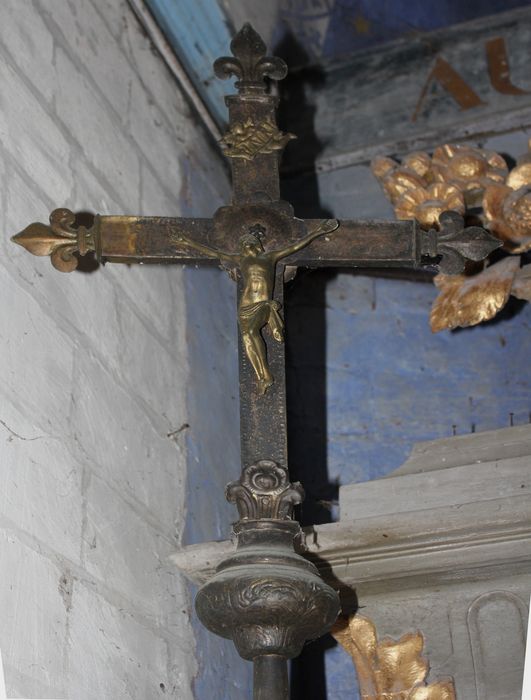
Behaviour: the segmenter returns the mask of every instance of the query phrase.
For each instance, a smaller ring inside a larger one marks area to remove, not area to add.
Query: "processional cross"
[[[232,166],[233,193],[231,205],[218,209],[212,219],[123,216],[97,216],[92,227],[76,227],[74,214],[64,208],[52,212],[49,226],[34,223],[13,238],[35,255],[50,255],[54,267],[67,272],[77,267],[77,257],[93,250],[99,261],[135,263],[166,262],[195,264],[221,263],[238,283],[238,321],[240,329],[240,367],[241,479],[228,485],[226,497],[237,504],[240,519],[233,528],[238,542],[236,553],[221,564],[212,580],[199,591],[195,604],[201,620],[211,630],[234,641],[241,656],[254,661],[255,700],[284,700],[289,697],[286,660],[299,654],[304,643],[328,631],[340,609],[337,593],[320,579],[316,569],[294,549],[301,538],[300,526],[292,520],[293,507],[304,498],[301,485],[289,483],[287,445],[282,306],[286,267],[418,267],[429,263],[450,274],[462,271],[466,259],[481,260],[501,244],[480,227],[463,228],[462,218],[450,211],[441,216],[441,231],[423,232],[415,221],[386,222],[370,221],[302,220],[294,217],[292,206],[279,198],[279,158],[291,136],[278,130],[275,114],[278,99],[267,91],[266,77],[278,81],[287,75],[287,65],[279,58],[266,56],[266,45],[248,23],[231,42],[232,57],[219,58],[213,66],[219,78],[237,77],[237,94],[226,97],[230,126],[221,143]]]

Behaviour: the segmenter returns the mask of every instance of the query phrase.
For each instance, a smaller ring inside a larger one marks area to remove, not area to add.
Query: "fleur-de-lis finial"
[[[422,252],[430,257],[443,256],[437,266],[440,272],[452,275],[461,273],[465,268],[466,260],[479,261],[484,260],[486,256],[501,246],[502,242],[484,229],[476,226],[465,227],[463,217],[455,211],[445,211],[439,216],[440,230],[430,229],[423,239],[423,248]]]
[[[214,62],[214,72],[219,79],[226,79],[232,76],[238,77],[236,86],[241,94],[265,93],[266,85],[264,80],[266,76],[276,80],[280,80],[286,77],[288,69],[286,63],[280,58],[266,56],[267,47],[259,35],[250,24],[246,23],[233,39],[230,46],[234,57],[221,57]]]
[[[13,241],[23,247],[34,255],[41,256],[49,255],[53,266],[61,272],[70,272],[77,268],[78,260],[74,253],[84,256],[88,252],[95,250],[95,227],[89,228],[82,226],[75,227],[75,215],[69,209],[61,208],[53,211],[50,216],[50,226],[40,223],[33,223],[21,232],[12,237]]]

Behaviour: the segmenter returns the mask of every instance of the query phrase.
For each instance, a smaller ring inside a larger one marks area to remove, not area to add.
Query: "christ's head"
[[[265,251],[261,240],[266,230],[261,226],[257,224],[249,228],[248,232],[241,236],[239,241],[241,254],[248,256],[256,256]]]

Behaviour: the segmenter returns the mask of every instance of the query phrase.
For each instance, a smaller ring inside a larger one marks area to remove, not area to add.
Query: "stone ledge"
[[[379,589],[396,588],[398,579],[401,587],[419,586],[419,578],[424,585],[435,585],[446,581],[489,576],[509,566],[531,573],[531,501],[526,495],[514,498],[493,500],[488,505],[483,503],[430,509],[413,513],[401,513],[306,528],[306,556],[314,562],[327,582],[347,593],[354,585],[358,590],[367,583],[373,591],[376,583]],[[170,556],[172,561],[194,583],[202,584],[212,576],[216,567],[233,549],[234,545],[228,541],[188,546]]]
[[[508,498],[528,493],[531,486],[531,425],[521,426],[482,433],[436,440],[417,444],[405,464],[385,478],[344,486],[340,490],[340,506],[341,520],[349,521],[358,518],[446,506],[450,507],[472,503],[488,502],[500,498]]]
[[[315,563],[326,581],[341,591],[343,604],[355,599],[357,593],[443,585],[447,583],[492,578],[509,570],[513,573],[531,573],[531,511],[530,484],[531,426],[521,426],[480,434],[422,443],[415,448],[408,462],[388,478],[346,486],[340,488],[341,522],[305,528],[305,549],[302,553]],[[212,576],[217,566],[235,547],[231,541],[188,546],[170,556],[172,561],[193,582],[202,584]]]
[[[525,456],[531,456],[531,424],[523,425],[471,434],[422,442],[415,445],[409,457],[404,464],[385,478],[390,478],[404,474],[425,472],[447,468],[503,460]]]

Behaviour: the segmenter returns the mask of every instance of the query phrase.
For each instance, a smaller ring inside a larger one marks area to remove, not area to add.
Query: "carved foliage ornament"
[[[251,117],[242,123],[236,123],[225,135],[221,141],[226,156],[232,158],[241,158],[247,160],[253,160],[258,154],[268,154],[278,151],[282,151],[290,140],[296,138],[293,134],[280,132],[272,118],[267,119],[255,124]]]
[[[50,216],[50,225],[35,223],[31,224],[11,239],[34,255],[41,256],[50,256],[52,264],[58,270],[64,272],[70,272],[77,268],[78,262],[75,252],[82,256],[95,249],[95,227],[88,229],[83,226],[75,227],[75,216],[70,210],[62,208],[53,211]]]
[[[506,253],[515,255],[531,251],[531,139],[528,152],[518,159],[516,166],[510,172],[504,159],[495,152],[469,146],[447,144],[435,149],[432,156],[423,152],[412,153],[404,157],[400,163],[390,158],[380,157],[373,160],[372,169],[400,219],[416,218],[422,227],[439,229],[440,233],[430,230],[428,235],[434,248],[436,238],[441,249],[448,234],[448,225],[455,227],[443,212],[446,208],[466,217],[474,206],[473,216],[502,242]],[[450,280],[445,274],[459,271],[456,262],[441,268],[441,274],[435,277],[435,284],[442,291],[432,307],[431,326],[433,331],[469,326],[491,319],[504,307],[511,295],[531,301],[531,277],[526,266],[520,268],[521,259],[515,258],[510,261],[502,260],[493,264],[468,268],[464,274]]]
[[[304,498],[304,490],[299,482],[290,483],[288,469],[271,460],[261,460],[245,468],[239,480],[228,484],[226,488],[226,496],[228,501],[237,505],[240,520],[259,519],[273,519],[286,520],[292,518],[294,506],[300,504]]]
[[[456,700],[453,681],[447,680],[428,684],[426,680],[429,668],[428,662],[422,655],[424,641],[421,632],[404,634],[398,641],[387,639],[378,642],[376,628],[371,620],[360,615],[354,615],[349,618],[340,618],[333,627],[331,633],[352,658],[356,668],[362,700]]]

